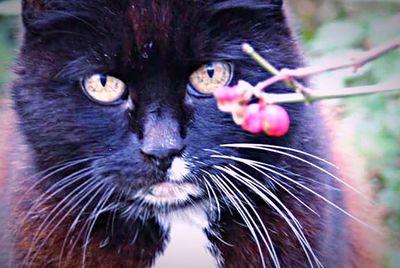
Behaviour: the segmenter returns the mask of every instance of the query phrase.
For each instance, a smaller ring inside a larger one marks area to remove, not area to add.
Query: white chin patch
[[[215,257],[209,250],[213,248],[205,232],[209,229],[209,224],[207,216],[202,206],[195,207],[178,210],[171,213],[161,214],[157,216],[158,221],[161,226],[168,235],[169,239],[166,243],[164,252],[157,258],[153,268],[211,268],[218,267],[218,263],[222,260],[218,259],[219,253]]]
[[[141,194],[145,202],[155,205],[174,205],[187,202],[190,197],[196,197],[202,195],[202,190],[197,186],[191,183],[182,183],[166,182],[162,182],[164,183],[159,183],[152,186],[146,192],[146,194]]]

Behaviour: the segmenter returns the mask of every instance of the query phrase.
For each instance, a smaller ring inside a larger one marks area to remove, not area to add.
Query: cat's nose
[[[175,157],[180,156],[184,148],[183,142],[177,141],[167,144],[170,146],[159,146],[152,144],[144,144],[141,149],[142,154],[147,158],[153,162],[159,169],[163,171],[167,171],[170,167]]]
[[[143,134],[141,142],[141,152],[147,160],[151,160],[161,171],[167,171],[170,167],[175,157],[180,155],[184,149],[184,141],[181,135],[180,126],[177,119],[169,113],[162,110],[160,106],[155,105],[154,107],[149,107],[147,113],[144,117],[143,130]]]

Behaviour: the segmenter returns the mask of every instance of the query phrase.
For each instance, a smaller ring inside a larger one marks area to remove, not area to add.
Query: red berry
[[[277,137],[282,137],[288,132],[290,124],[290,119],[288,114],[286,110],[281,106],[272,104],[273,105],[267,105],[263,108],[261,112],[262,122],[262,127],[265,133],[270,136]]]
[[[262,125],[263,119],[262,120],[261,108],[260,104],[250,104],[245,108],[244,115],[244,120],[241,126],[245,130],[251,133],[256,134],[257,134],[263,131]]]

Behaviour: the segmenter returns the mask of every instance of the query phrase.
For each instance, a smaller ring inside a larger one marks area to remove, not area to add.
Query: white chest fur
[[[159,223],[167,230],[169,230],[169,240],[167,243],[165,250],[156,260],[154,267],[157,268],[209,268],[217,267],[217,258],[211,254],[210,250],[211,246],[209,241],[205,232],[209,226],[206,214],[201,208],[190,208],[159,216]]]

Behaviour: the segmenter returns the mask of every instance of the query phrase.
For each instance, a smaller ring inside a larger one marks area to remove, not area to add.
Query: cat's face
[[[46,180],[44,186],[48,188],[60,181],[59,186],[73,180],[69,186],[81,187],[91,196],[105,197],[104,192],[109,192],[109,200],[118,200],[126,205],[130,216],[138,216],[140,209],[184,206],[204,199],[213,186],[208,176],[221,172],[216,168],[238,163],[218,155],[259,158],[254,152],[221,146],[222,144],[245,143],[289,144],[298,128],[299,115],[293,121],[291,131],[285,138],[275,139],[247,134],[234,124],[230,116],[219,111],[205,84],[210,78],[213,83],[234,84],[241,79],[255,83],[269,76],[240,51],[242,43],[248,41],[278,68],[297,66],[298,59],[285,21],[280,1],[197,1],[167,0],[163,1],[135,0],[111,1],[89,0],[63,1],[59,0],[41,1],[26,0],[24,4],[24,21],[27,28],[18,68],[19,77],[15,83],[13,94],[16,108],[21,120],[21,127],[35,153],[36,163],[40,171],[68,161],[77,160]],[[95,85],[93,90],[114,86],[115,102],[110,103],[90,92],[88,81]],[[291,115],[297,115],[303,106],[289,108]],[[272,154],[266,158],[276,164],[278,156]],[[214,81],[212,76],[220,76],[223,81]]]

